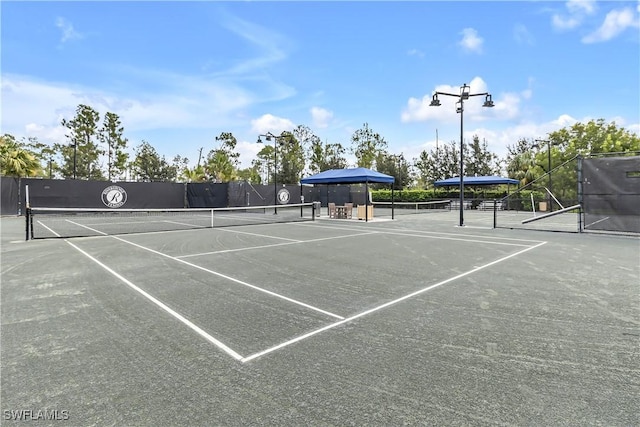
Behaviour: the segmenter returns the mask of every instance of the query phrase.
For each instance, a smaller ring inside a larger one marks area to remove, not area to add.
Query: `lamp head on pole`
[[[441,104],[438,98],[438,94],[437,93],[433,95],[432,100],[430,104],[430,106],[440,106]]]
[[[461,99],[465,100],[469,99],[470,91],[470,86],[463,84],[463,86],[461,88],[461,95],[460,93]]]
[[[260,136],[259,136],[257,140],[258,145],[259,144],[262,144],[263,143]]]
[[[461,113],[463,112],[463,108],[462,101],[458,101],[456,104],[456,111],[457,113]]]
[[[484,101],[483,107],[493,107],[495,106],[493,101],[492,100],[492,95],[488,94],[485,97],[485,103]]]

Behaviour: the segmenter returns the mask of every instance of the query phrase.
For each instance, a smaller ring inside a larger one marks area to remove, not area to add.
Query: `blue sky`
[[[434,90],[458,93],[462,83],[470,84],[473,92],[491,92],[496,108],[481,108],[483,97],[472,98],[464,107],[465,140],[479,134],[500,157],[520,138],[542,138],[549,132],[583,120],[603,118],[640,134],[640,3],[635,1],[365,2],[6,2],[1,3],[2,132],[20,137],[35,136],[45,143],[66,142],[60,120],[72,118],[77,104],[89,104],[102,114],[109,111],[119,114],[132,149],[144,139],[169,159],[179,153],[196,163],[200,146],[205,154],[216,145],[215,136],[228,131],[237,137],[243,166],[248,166],[261,147],[255,143],[259,133],[287,131],[304,124],[324,141],[350,146],[350,136],[366,122],[389,142],[389,151],[412,159],[439,143],[459,141],[460,121],[452,98],[441,98],[442,107],[428,107]]]

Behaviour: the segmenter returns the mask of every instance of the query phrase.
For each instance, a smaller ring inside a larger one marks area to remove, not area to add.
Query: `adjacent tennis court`
[[[640,280],[640,239],[631,237],[492,229],[492,212],[468,213],[465,227],[456,227],[457,212],[447,210],[368,221],[328,219],[296,206],[296,215],[286,222],[273,221],[274,212],[237,212],[234,222],[208,228],[217,217],[211,212],[191,218],[165,215],[153,218],[163,231],[117,234],[112,216],[41,219],[38,231],[55,237],[88,233],[88,237],[25,240],[25,218],[2,218],[2,395],[3,425],[31,414],[57,415],[59,420],[40,419],[41,424],[106,425],[447,425],[580,424],[637,425],[640,420],[635,405],[640,388],[639,362],[640,320],[637,297]],[[116,222],[139,225],[141,219],[118,217]],[[165,231],[167,224],[184,224],[188,229]],[[247,215],[263,219],[238,225]]]

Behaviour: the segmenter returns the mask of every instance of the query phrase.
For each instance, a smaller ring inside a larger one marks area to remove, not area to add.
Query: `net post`
[[[29,185],[25,185],[25,210],[26,232],[26,240],[28,241],[32,235],[32,224],[31,213],[29,193]]]
[[[493,228],[495,229],[497,226],[497,204],[498,202],[495,198],[493,201]]]
[[[578,232],[581,233],[584,231],[583,226],[584,225],[583,218],[583,210],[582,208],[584,200],[583,199],[583,181],[582,183],[583,178],[582,174],[583,172],[582,168],[583,164],[583,159],[581,155],[577,155],[577,162],[576,167],[577,171],[577,184],[578,204],[580,207],[578,213]]]
[[[394,183],[392,183],[391,186],[392,186],[391,191],[391,216],[392,220],[395,219],[394,216],[395,199],[394,192]]]
[[[211,209],[210,212],[210,228],[213,228],[214,226],[214,209]]]
[[[26,241],[30,240],[31,232],[30,234],[31,228],[31,210],[28,206],[25,210],[25,222],[26,220],[25,233],[26,233],[25,238]]]

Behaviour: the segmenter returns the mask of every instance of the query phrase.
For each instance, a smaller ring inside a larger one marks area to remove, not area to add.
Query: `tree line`
[[[396,177],[395,188],[430,188],[434,181],[459,176],[460,143],[456,140],[421,152],[417,159],[408,159],[402,154],[390,153],[387,140],[366,123],[352,134],[349,145],[338,142],[323,142],[308,126],[300,125],[289,131],[285,131],[267,141],[247,168],[240,168],[237,140],[231,132],[220,132],[204,158],[200,149],[197,163],[191,167],[188,157],[177,155],[170,160],[160,155],[150,142],[143,140],[135,147],[132,160],[127,150],[129,145],[120,117],[109,111],[101,118],[99,112],[87,105],[82,104],[77,107],[73,118],[60,121],[66,129],[67,143],[45,144],[34,137],[18,140],[8,133],[0,137],[0,174],[7,176],[23,176],[71,179],[188,182],[224,182],[243,180],[256,184],[279,183],[297,183],[305,176],[331,169],[348,168],[347,154],[354,155],[357,166],[369,168]],[[488,149],[488,142],[476,136],[462,146],[464,160],[464,176],[500,175],[506,171],[508,177],[517,179],[524,185],[578,154],[609,153],[640,153],[640,137],[614,124],[601,119],[573,125],[548,134],[540,140],[522,139],[507,147],[507,157],[503,159]]]

